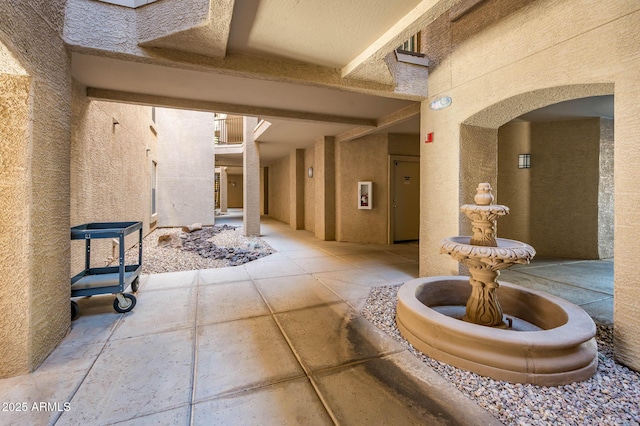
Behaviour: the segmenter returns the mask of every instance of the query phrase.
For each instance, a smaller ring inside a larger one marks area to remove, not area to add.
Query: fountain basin
[[[500,303],[506,317],[515,319],[513,324],[525,324],[519,329],[502,329],[474,324],[455,318],[457,311],[463,312],[465,304],[471,293],[468,277],[442,276],[418,278],[405,283],[398,292],[397,314],[396,321],[401,334],[416,348],[428,356],[454,366],[496,379],[517,383],[529,383],[547,386],[556,386],[589,379],[597,369],[597,345],[595,341],[596,328],[592,319],[583,309],[569,302],[545,293],[524,288],[504,281],[500,281]]]
[[[444,239],[441,244],[441,253],[446,253],[451,255],[455,259],[469,266],[484,266],[482,265],[494,266],[498,269],[504,269],[516,263],[529,263],[530,259],[535,255],[535,250],[529,245],[519,241],[501,238],[496,238],[496,247],[471,245],[471,237],[467,236],[458,236]]]

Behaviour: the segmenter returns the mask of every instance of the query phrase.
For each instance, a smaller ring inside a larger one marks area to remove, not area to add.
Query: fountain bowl
[[[583,309],[567,301],[545,293],[528,289],[500,280],[500,303],[507,321],[512,323],[512,328],[503,329],[475,324],[461,320],[465,309],[465,304],[471,292],[468,277],[459,276],[420,277],[407,282],[399,289],[396,322],[402,335],[416,348],[428,356],[454,366],[496,379],[516,383],[528,383],[546,386],[558,386],[588,379],[596,372],[598,360],[595,337],[596,329],[593,320]]]

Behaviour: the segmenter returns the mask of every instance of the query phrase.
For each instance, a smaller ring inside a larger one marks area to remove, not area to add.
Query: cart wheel
[[[132,283],[131,286],[132,292],[137,292],[139,288],[139,277],[136,277]]]
[[[76,319],[78,317],[79,313],[79,307],[76,301],[71,301],[71,319],[72,321]]]
[[[127,294],[123,294],[123,296],[126,300],[127,304],[126,305],[122,305],[117,297],[114,301],[113,305],[115,310],[116,311],[120,313],[124,313],[128,312],[132,310],[136,304],[136,299],[134,295],[126,293]]]

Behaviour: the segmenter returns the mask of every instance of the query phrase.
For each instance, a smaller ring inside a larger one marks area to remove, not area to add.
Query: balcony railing
[[[231,118],[215,118],[215,132],[214,139],[216,144],[241,144],[243,141],[243,117],[235,117]]]

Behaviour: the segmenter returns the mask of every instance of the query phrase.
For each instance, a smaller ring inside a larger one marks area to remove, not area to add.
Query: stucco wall
[[[600,157],[599,161],[600,175],[598,196],[599,204],[598,208],[599,214],[598,223],[598,248],[599,258],[604,259],[614,257],[614,237],[615,197],[614,164],[614,120],[605,118],[600,119]]]
[[[233,175],[228,175],[227,184],[228,182],[228,193],[227,191],[228,199],[228,208],[243,208],[243,176],[236,174]],[[232,184],[235,183],[235,186]]]
[[[388,136],[388,154],[393,155],[420,156],[420,136],[417,134],[396,134],[390,133]]]
[[[158,227],[183,226],[198,223],[211,226],[214,222],[215,201],[214,196],[215,171],[214,154],[214,118],[213,113],[162,108],[157,108],[156,123],[158,131],[158,173],[157,177],[158,193]]]
[[[444,275],[457,271],[455,262],[438,254],[438,240],[459,233],[459,201],[461,166],[460,123],[497,130],[501,125],[526,112],[551,104],[574,98],[615,94],[615,157],[616,163],[615,192],[625,197],[615,197],[615,289],[614,316],[617,359],[640,371],[640,302],[638,298],[637,263],[633,258],[637,241],[634,230],[640,219],[640,192],[637,188],[637,165],[640,161],[640,149],[636,143],[640,130],[640,103],[640,46],[637,42],[640,25],[640,4],[635,2],[571,0],[560,2],[549,0],[523,3],[488,0],[458,21],[445,25],[443,52],[436,65],[430,68],[429,98],[423,103],[421,133],[435,132],[435,143],[421,145],[421,184],[429,196],[421,200],[422,217],[420,263],[420,275]],[[453,102],[449,108],[438,111],[429,110],[428,104],[442,94],[450,96]],[[509,14],[498,13],[509,4]]]
[[[531,127],[532,151],[530,221],[530,230],[531,243],[540,257],[551,256],[567,258],[598,259],[598,207],[600,119],[587,120],[533,123]]]
[[[285,223],[289,223],[290,206],[289,205],[290,201],[289,198],[290,194],[289,190],[290,186],[290,159],[288,155],[269,166],[269,216]]]
[[[0,288],[6,296],[0,303],[0,377],[26,373],[37,367],[64,337],[69,328],[69,154],[71,95],[69,72],[69,58],[60,37],[65,1],[59,0],[47,2],[0,2],[0,41],[25,71],[25,78],[2,77],[2,124],[0,128],[2,157],[2,191],[0,195],[0,204],[3,208],[2,226],[11,236],[10,242],[0,238],[2,254],[0,272],[4,278]],[[0,74],[7,74],[4,67],[0,67]]]
[[[511,210],[510,214],[499,221],[499,236],[521,240],[533,245],[539,257],[555,257],[585,259],[598,259],[598,234],[600,119],[594,119],[532,123],[509,123],[499,129],[499,164],[498,185],[501,203],[506,204]],[[517,169],[518,154],[531,153],[531,169]]]
[[[387,134],[367,136],[354,140],[337,144],[336,156],[340,158],[337,162],[336,193],[336,224],[336,240],[341,241],[386,244],[388,232],[388,138]],[[373,203],[371,210],[358,209],[358,181],[372,181]]]
[[[495,203],[509,206],[510,214],[503,217],[497,222],[497,232],[499,237],[518,240],[531,244],[530,227],[531,169],[518,169],[518,154],[531,153],[531,123],[522,121],[508,123],[498,129],[498,189]]]
[[[152,120],[151,107],[100,101],[89,101],[85,96],[86,88],[75,84],[73,94],[73,105],[71,151],[71,196],[70,213],[72,226],[93,222],[143,221],[143,236],[150,232],[151,216],[151,171],[152,161],[157,161],[157,135],[151,130]],[[103,266],[111,259],[117,259],[118,249],[111,240],[92,240],[92,266]],[[74,275],[84,268],[84,241],[73,241],[71,271]],[[137,234],[127,236],[127,248],[137,242]]]

